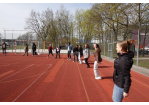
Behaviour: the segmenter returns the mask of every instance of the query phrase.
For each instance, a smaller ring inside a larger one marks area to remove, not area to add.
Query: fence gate
[[[112,58],[113,60],[113,43],[108,43],[108,57]]]

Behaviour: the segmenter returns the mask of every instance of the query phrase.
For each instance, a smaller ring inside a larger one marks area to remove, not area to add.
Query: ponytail
[[[126,52],[129,50],[131,44],[132,45],[137,41],[135,40],[129,39],[126,41],[120,41],[117,43],[121,48],[122,46],[123,51]]]

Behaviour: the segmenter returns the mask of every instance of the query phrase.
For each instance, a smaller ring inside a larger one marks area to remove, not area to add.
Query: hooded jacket
[[[133,64],[133,60],[132,58],[134,57],[134,53],[131,51],[126,52],[128,53],[119,54],[121,53],[116,54],[119,56],[115,59],[114,64],[114,70],[115,68],[113,75],[113,80],[116,85],[121,88],[124,88],[124,92],[128,93],[131,85],[131,79],[130,70]]]

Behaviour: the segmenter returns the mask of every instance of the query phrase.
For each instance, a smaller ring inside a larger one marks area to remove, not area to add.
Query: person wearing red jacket
[[[48,57],[46,58],[49,58],[49,54],[52,54],[52,55],[54,59],[54,54],[53,56],[52,49],[54,52],[53,46],[52,48],[51,43],[48,48],[49,53],[48,52]]]

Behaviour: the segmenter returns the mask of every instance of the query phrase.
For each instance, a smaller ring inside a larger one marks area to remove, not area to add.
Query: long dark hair
[[[101,53],[102,49],[101,51],[99,44],[94,44],[96,45],[96,49],[97,47],[100,51]]]
[[[90,46],[88,44],[84,44],[86,45],[86,48],[90,49]]]

